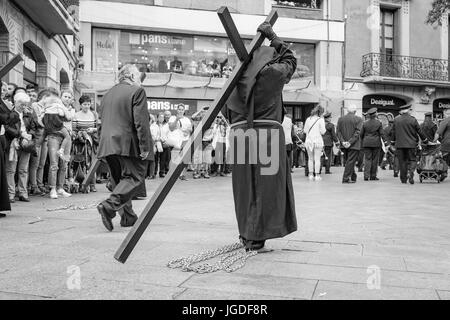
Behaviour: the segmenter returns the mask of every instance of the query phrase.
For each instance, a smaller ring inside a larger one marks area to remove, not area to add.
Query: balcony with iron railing
[[[362,68],[361,77],[381,77],[402,79],[406,81],[410,80],[413,81],[449,82],[448,60],[398,55],[390,54],[370,53],[363,56],[362,61]]]

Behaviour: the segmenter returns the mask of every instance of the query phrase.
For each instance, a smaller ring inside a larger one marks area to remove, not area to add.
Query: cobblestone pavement
[[[105,185],[98,185],[98,192],[85,195],[78,194],[68,199],[52,199],[34,196],[31,203],[15,203],[11,214],[0,220],[0,299],[269,299],[450,299],[450,215],[449,204],[450,182],[404,185],[392,177],[392,171],[380,171],[381,182],[364,182],[360,172],[358,183],[351,185],[340,184],[342,168],[334,168],[334,174],[324,176],[322,182],[308,182],[300,168],[293,175],[299,231],[282,239],[267,241],[274,251],[250,257],[244,268],[232,273],[220,271],[212,274],[197,274],[166,268],[166,263],[173,258],[236,242],[238,237],[231,191],[231,177],[219,177],[203,180],[178,181],[127,262],[122,265],[112,257],[129,230],[120,227],[118,218],[114,219],[115,229],[110,233],[102,226],[96,209],[48,211],[69,204],[84,206],[98,202],[107,196]],[[146,181],[150,195],[161,180]],[[133,201],[137,213],[144,207],[146,201]]]

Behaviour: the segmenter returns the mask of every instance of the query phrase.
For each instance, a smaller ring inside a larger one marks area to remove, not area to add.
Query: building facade
[[[94,95],[98,106],[102,96],[115,82],[118,69],[126,63],[136,63],[147,76],[143,84],[147,92],[149,109],[154,114],[167,110],[174,111],[180,102],[186,105],[190,114],[212,103],[236,65],[237,58],[216,13],[218,8],[225,5],[229,8],[239,32],[245,43],[249,44],[256,32],[257,26],[264,21],[265,17],[273,8],[277,9],[279,16],[274,28],[275,32],[290,45],[298,60],[298,67],[292,80],[285,88],[283,95],[286,106],[295,119],[305,120],[314,104],[321,103],[335,114],[339,116],[344,100],[336,101],[333,96],[340,96],[343,89],[343,81],[344,9],[342,0],[301,0],[288,2],[282,1],[255,0],[211,1],[149,0],[105,1],[81,0],[80,5],[80,38],[84,46],[83,64],[85,68],[80,73],[76,84],[80,91]]]
[[[408,103],[412,103],[414,112],[419,121],[423,120],[425,112],[432,112],[437,120],[441,119],[443,109],[450,108],[450,88],[448,64],[449,46],[448,17],[442,20],[442,26],[432,26],[425,24],[428,12],[431,8],[432,0],[346,0],[345,6],[346,22],[345,65],[345,104],[356,104],[362,114],[372,107],[377,107],[385,121],[397,115],[399,106]]]
[[[41,88],[49,86],[59,88],[73,88],[73,78],[77,60],[75,52],[76,36],[79,30],[79,25],[77,18],[79,7],[78,0],[0,0],[0,66],[4,64],[16,54],[21,54],[24,61],[19,64],[2,81],[11,82],[23,87],[28,84],[33,84]]]

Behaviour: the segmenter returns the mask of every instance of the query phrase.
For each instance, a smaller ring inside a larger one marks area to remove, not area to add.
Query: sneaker
[[[58,195],[56,189],[52,188],[50,192],[50,198],[53,199],[57,199],[58,197]]]
[[[316,181],[321,181],[322,179],[320,175],[316,175],[315,180]]]
[[[314,179],[314,175],[310,174],[308,177],[309,181],[313,181]]]
[[[210,176],[207,172],[202,176],[206,179],[209,179],[210,177]]]
[[[72,195],[64,190],[65,189],[60,189],[57,191],[57,195],[59,196],[66,197],[71,197]]]

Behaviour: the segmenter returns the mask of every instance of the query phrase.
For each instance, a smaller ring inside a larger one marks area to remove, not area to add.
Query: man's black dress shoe
[[[123,227],[133,227],[135,223],[138,219],[137,215],[134,219],[127,219],[127,221],[125,221],[121,220],[120,225]]]
[[[375,181],[379,181],[379,178],[375,177],[371,178],[370,179],[370,180]]]
[[[364,181],[369,181],[369,178],[364,178]]]
[[[29,198],[23,196],[19,196],[19,201],[26,202],[30,202]]]
[[[345,184],[351,184],[356,183],[356,181],[350,180],[343,180],[342,183]]]
[[[0,218],[2,218],[6,217],[6,214],[2,213],[0,213]]]
[[[112,231],[113,229],[112,219],[110,218],[106,209],[103,205],[103,204],[100,203],[97,207],[97,209],[102,218],[102,221],[104,225],[108,231]]]

